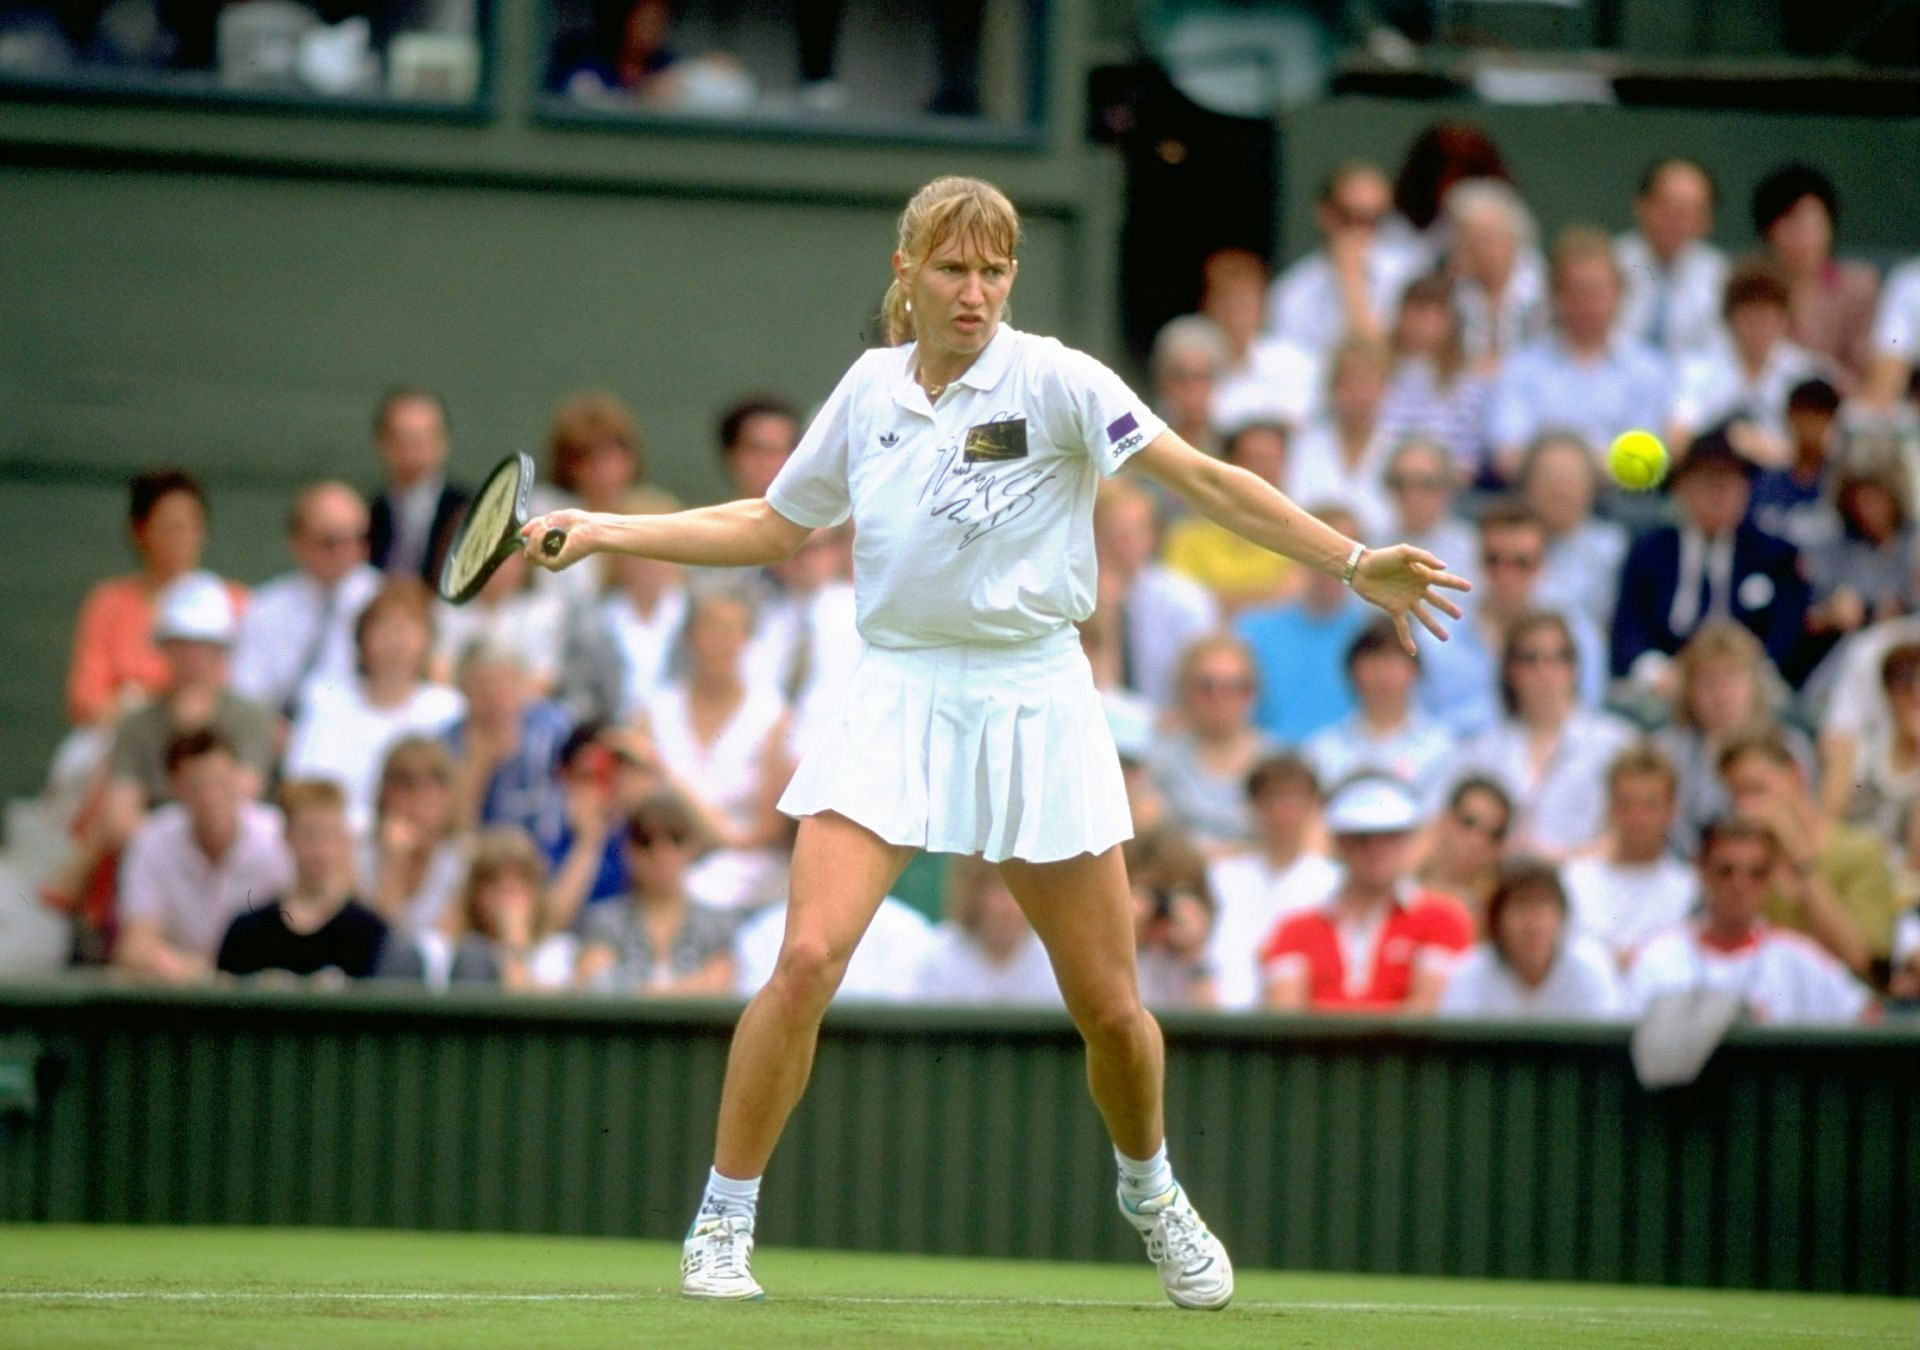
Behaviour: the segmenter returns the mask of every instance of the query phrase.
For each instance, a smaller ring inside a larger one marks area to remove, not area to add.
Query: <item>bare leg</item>
[[[1013,860],[1000,864],[1001,875],[1047,949],[1068,1009],[1087,1046],[1089,1087],[1115,1146],[1132,1159],[1148,1159],[1159,1149],[1164,1137],[1163,1087],[1164,1055],[1160,1028],[1138,999],[1132,900],[1119,847],[1104,852],[1041,865]]]
[[[790,897],[784,939],[773,976],[743,1011],[732,1041],[720,1106],[714,1166],[723,1176],[744,1180],[763,1174],[790,1113],[803,1094],[813,1062],[819,1024],[854,949],[914,850],[890,844],[844,816],[826,812],[800,821],[793,854]]]

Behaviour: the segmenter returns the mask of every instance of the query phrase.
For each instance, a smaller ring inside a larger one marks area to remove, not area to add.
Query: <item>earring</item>
[[[912,305],[910,299],[904,302],[904,310],[906,314],[911,315],[912,311]]]

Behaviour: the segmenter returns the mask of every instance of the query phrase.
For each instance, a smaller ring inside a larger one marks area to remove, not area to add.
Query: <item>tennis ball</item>
[[[1664,478],[1669,468],[1669,456],[1666,448],[1659,438],[1644,430],[1631,430],[1621,434],[1612,442],[1608,456],[1608,465],[1612,478],[1623,487],[1637,492],[1656,487]]]

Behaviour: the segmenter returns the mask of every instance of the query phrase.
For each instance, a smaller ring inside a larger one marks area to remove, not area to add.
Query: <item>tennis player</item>
[[[1087,1046],[1090,1089],[1116,1149],[1121,1213],[1140,1232],[1172,1302],[1188,1308],[1222,1308],[1234,1291],[1230,1260],[1174,1178],[1163,1141],[1163,1038],[1137,991],[1132,904],[1119,846],[1132,833],[1118,758],[1074,628],[1095,606],[1092,508],[1098,481],[1130,466],[1245,538],[1334,575],[1387,612],[1411,649],[1411,619],[1444,638],[1438,615],[1460,616],[1442,589],[1467,589],[1435,556],[1406,545],[1373,551],[1309,516],[1268,482],[1190,447],[1103,364],[1052,339],[1017,331],[1001,321],[1017,272],[1018,217],[1005,195],[980,180],[944,176],[921,188],[902,213],[885,316],[893,346],[864,353],[840,382],[763,498],[642,518],[563,510],[532,519],[522,532],[535,563],[555,569],[607,550],[692,565],[765,565],[794,555],[814,530],[854,519],[858,624],[865,643],[835,735],[823,735],[804,756],[779,806],[798,821],[784,941],[774,974],[743,1012],[733,1039],[720,1106],[714,1166],[683,1251],[683,1293],[713,1300],[761,1297],[749,1266],[759,1181],[811,1071],[820,1019],[876,909],[916,849],[983,856],[995,864],[1049,952],[1069,1012]],[[566,531],[565,547],[549,558],[535,546],[552,528]]]

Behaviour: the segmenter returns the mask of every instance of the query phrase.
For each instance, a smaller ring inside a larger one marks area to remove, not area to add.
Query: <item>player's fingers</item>
[[[1411,611],[1421,624],[1440,641],[1447,641],[1448,634],[1435,617],[1430,614],[1422,603],[1416,602]]]
[[[1464,577],[1444,571],[1439,571],[1426,578],[1429,584],[1462,591],[1472,591],[1472,583]]]
[[[1452,618],[1457,620],[1463,618],[1463,611],[1457,604],[1445,595],[1430,590],[1421,598],[1421,603],[1430,604]]]
[[[1405,613],[1397,613],[1392,616],[1393,624],[1403,647],[1411,654],[1417,655],[1417,649]]]

